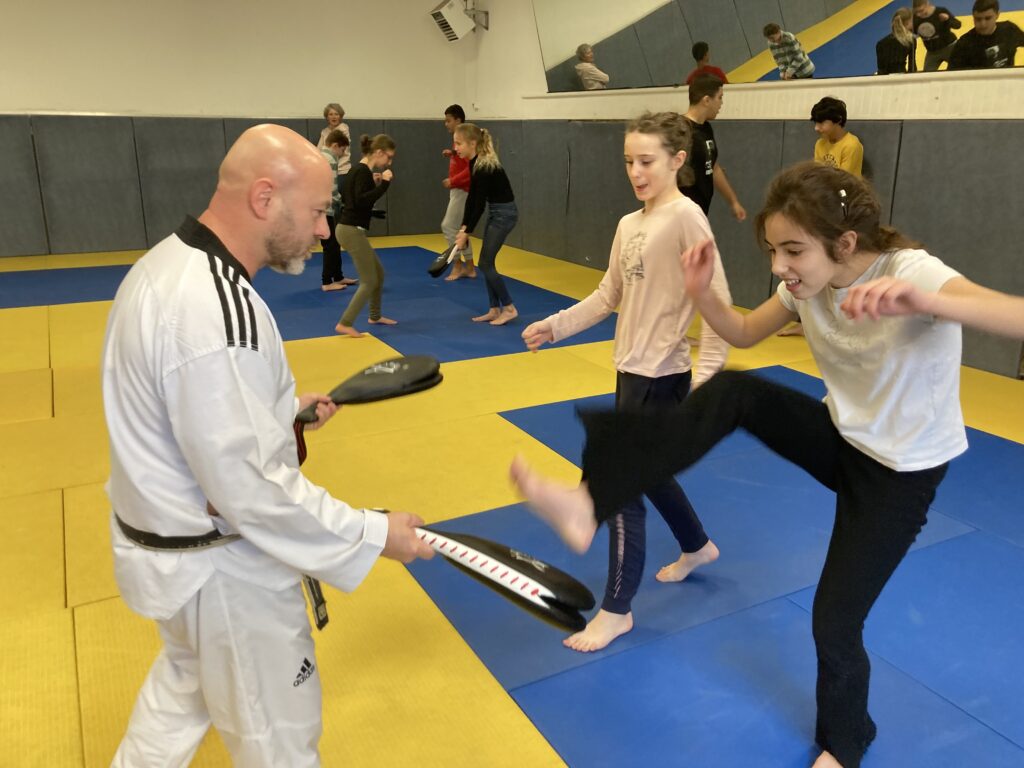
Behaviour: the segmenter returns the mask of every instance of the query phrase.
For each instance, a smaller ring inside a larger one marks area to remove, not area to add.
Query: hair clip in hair
[[[837,192],[840,199],[840,203],[843,213],[843,220],[845,221],[848,217],[847,194],[845,189],[841,189]]]

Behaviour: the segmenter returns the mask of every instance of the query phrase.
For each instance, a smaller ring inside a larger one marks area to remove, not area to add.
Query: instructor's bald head
[[[295,132],[282,126],[265,124],[247,129],[230,148],[219,169],[217,188],[201,221],[212,229],[252,274],[262,266],[269,265],[282,271],[299,272],[315,240],[328,238],[326,215],[330,208],[334,179],[327,161],[315,146]]]

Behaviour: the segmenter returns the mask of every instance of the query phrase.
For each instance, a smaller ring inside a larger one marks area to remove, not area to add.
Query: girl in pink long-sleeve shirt
[[[596,291],[578,304],[527,327],[522,335],[531,351],[548,342],[560,341],[603,320],[619,307],[613,357],[617,372],[616,407],[622,410],[665,410],[682,402],[692,385],[696,387],[723,367],[729,346],[705,324],[702,333],[702,354],[694,373],[686,333],[697,308],[685,292],[679,254],[691,246],[712,237],[709,223],[699,206],[678,192],[676,173],[683,166],[690,141],[690,125],[676,113],[646,113],[628,125],[624,147],[627,174],[635,194],[645,207],[620,219],[612,247],[607,271]],[[641,498],[636,498],[610,519],[609,573],[602,607],[585,629],[563,641],[568,647],[585,652],[599,650],[632,628],[631,601],[639,586],[645,560],[645,509]],[[719,551],[707,534],[678,482],[670,480],[646,494],[670,526],[682,550],[680,558],[657,573],[659,581],[682,581],[694,568],[717,559]],[[717,251],[714,290],[729,305],[732,301]]]

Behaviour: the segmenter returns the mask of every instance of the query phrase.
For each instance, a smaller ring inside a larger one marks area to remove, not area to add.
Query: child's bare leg
[[[811,768],[842,768],[841,764],[829,752],[824,751],[817,759]]]
[[[720,553],[716,545],[709,540],[702,548],[695,552],[681,554],[678,560],[660,569],[656,576],[657,580],[663,582],[681,582],[696,568],[714,561],[718,559]]]
[[[511,465],[510,476],[520,493],[542,519],[550,525],[573,551],[581,554],[589,549],[597,529],[593,502],[583,483],[573,489],[562,486],[548,480],[533,472],[522,458],[517,456]]]
[[[584,652],[592,652],[603,649],[618,637],[630,631],[633,627],[633,620],[631,612],[626,614],[616,614],[601,609],[591,620],[585,629],[563,640],[563,645],[577,651]]]

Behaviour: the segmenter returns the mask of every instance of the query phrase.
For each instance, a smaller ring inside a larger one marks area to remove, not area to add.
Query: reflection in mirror
[[[893,74],[934,70],[1024,66],[1024,0],[901,0],[664,0],[534,0],[534,9],[549,92],[681,85],[701,70],[737,82]]]

